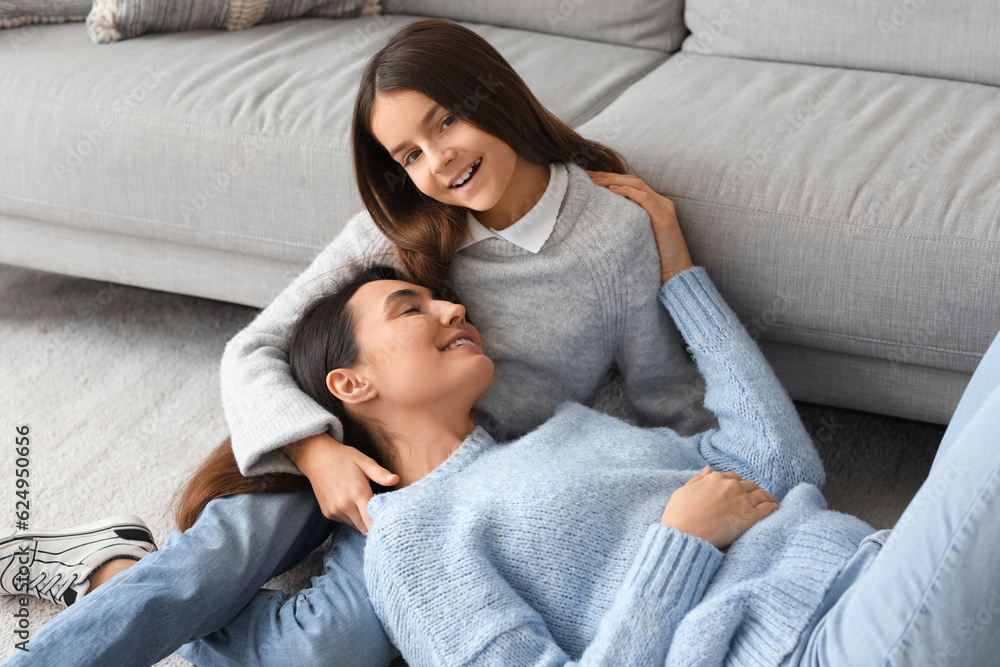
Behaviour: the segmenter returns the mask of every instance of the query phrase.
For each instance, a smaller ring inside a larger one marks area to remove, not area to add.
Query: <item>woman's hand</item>
[[[778,508],[778,501],[774,496],[751,481],[743,479],[735,472],[715,472],[707,465],[701,472],[672,494],[662,516],[661,523],[703,539],[720,549],[726,548],[755,524]]]
[[[621,195],[637,203],[648,213],[660,257],[661,269],[661,285],[678,273],[693,266],[687,247],[681,232],[672,201],[653,190],[636,176],[586,170],[595,184],[608,187],[611,191]]]
[[[378,465],[374,460],[352,447],[342,444],[324,432],[285,446],[283,450],[309,480],[325,518],[345,523],[366,534],[372,522],[367,512],[367,503],[373,496],[369,480],[385,486],[392,486],[399,482],[398,476]]]

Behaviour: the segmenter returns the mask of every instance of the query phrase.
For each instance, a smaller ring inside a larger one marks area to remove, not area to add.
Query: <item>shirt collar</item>
[[[559,209],[568,187],[568,172],[564,164],[558,163],[551,163],[548,186],[539,201],[521,218],[508,228],[499,231],[486,227],[475,218],[470,211],[466,214],[468,225],[466,237],[458,251],[486,238],[500,238],[531,252],[537,254],[551,234],[558,216]]]

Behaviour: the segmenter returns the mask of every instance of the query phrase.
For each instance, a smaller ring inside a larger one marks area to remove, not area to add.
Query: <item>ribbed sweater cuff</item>
[[[735,328],[743,331],[743,326],[720,294],[703,267],[692,267],[677,274],[660,287],[659,299],[674,317],[675,322],[686,342],[710,345],[726,338],[727,334]]]
[[[597,638],[588,651],[601,658],[598,662],[613,664],[663,664],[678,624],[689,611],[700,602],[708,585],[722,561],[723,554],[708,542],[668,526],[654,524],[649,527],[615,600],[605,617]]]
[[[624,583],[626,587],[642,597],[650,597],[667,603],[672,607],[689,608],[698,602],[722,560],[723,554],[709,542],[671,527],[656,524],[650,526]]]

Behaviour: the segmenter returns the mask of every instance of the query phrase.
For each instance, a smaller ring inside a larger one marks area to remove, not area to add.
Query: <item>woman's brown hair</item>
[[[352,367],[359,360],[360,350],[357,344],[353,311],[348,306],[349,300],[362,285],[377,280],[397,280],[402,279],[393,267],[375,265],[353,273],[335,292],[317,299],[300,315],[290,334],[288,355],[293,377],[305,393],[339,419],[343,428],[343,441],[385,466],[387,461],[364,426],[348,414],[341,401],[326,388],[326,376],[331,369]],[[230,437],[225,439],[207,458],[174,497],[175,518],[180,531],[187,531],[212,499],[246,493],[285,493],[311,488],[306,477],[288,473],[275,473],[245,478],[240,472],[232,450]],[[376,492],[384,488],[372,483]]]
[[[536,98],[526,84],[495,48],[473,31],[454,22],[438,19],[417,20],[400,28],[369,61],[362,74],[352,124],[354,167],[362,201],[378,228],[393,243],[402,266],[415,282],[437,290],[445,284],[452,258],[466,231],[465,208],[441,203],[421,193],[372,133],[372,111],[377,95],[406,90],[418,91],[478,128],[504,141],[523,159],[531,164],[573,163],[590,170],[630,173],[627,163],[619,153],[599,143],[584,138],[546,109]]]

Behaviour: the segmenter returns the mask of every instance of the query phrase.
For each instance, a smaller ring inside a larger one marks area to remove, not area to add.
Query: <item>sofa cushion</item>
[[[598,141],[611,140],[646,183],[673,200],[695,263],[706,266],[724,296],[759,340],[883,361],[894,370],[908,365],[969,375],[1000,327],[1000,120],[1000,89],[983,85],[894,74],[698,55],[670,58],[579,129]],[[842,396],[859,377],[830,375],[806,384],[840,383]],[[859,407],[893,414],[883,403]],[[912,386],[897,392],[912,398]],[[930,387],[926,396],[941,395]]]
[[[305,265],[362,206],[354,178],[349,133],[358,80],[364,63],[398,27],[417,18],[405,16],[378,16],[369,18],[337,20],[304,19],[260,26],[241,32],[204,31],[150,35],[105,46],[93,45],[81,25],[44,26],[22,49],[0,58],[0,146],[17,160],[0,160],[0,214],[22,225],[31,220],[89,233],[117,234],[163,244],[172,254],[186,246],[239,254],[266,263]],[[481,25],[472,25],[508,59],[546,106],[573,127],[590,118],[632,83],[666,59],[663,53]],[[177,265],[194,259],[175,256],[171,275],[160,274],[156,264],[129,267],[132,283],[264,306],[290,279],[263,289],[235,274],[228,280],[201,281],[202,268],[192,265],[186,280]],[[0,261],[73,274],[86,263],[0,243]],[[89,262],[99,270],[107,255],[97,249],[103,262]]]
[[[96,0],[87,18],[88,30],[94,43],[107,43],[137,37],[147,33],[160,33],[207,29],[243,30],[260,23],[268,23],[307,16],[329,18],[342,18],[373,15],[379,12],[378,0],[271,0],[262,2],[255,0]]]
[[[776,0],[687,0],[684,11],[685,22],[691,34],[683,42],[683,52],[744,57],[758,59],[894,72],[1000,85],[1000,60],[997,56],[997,45],[1000,41],[1000,4],[995,0],[963,0],[959,2],[935,2],[931,0],[831,0],[804,2]]]
[[[687,33],[683,20],[684,0],[618,0],[614,2],[595,2],[587,0],[519,0],[460,2],[452,0],[381,0],[384,13],[411,14],[467,22],[484,23],[615,44],[660,50],[667,53],[677,51]]]

